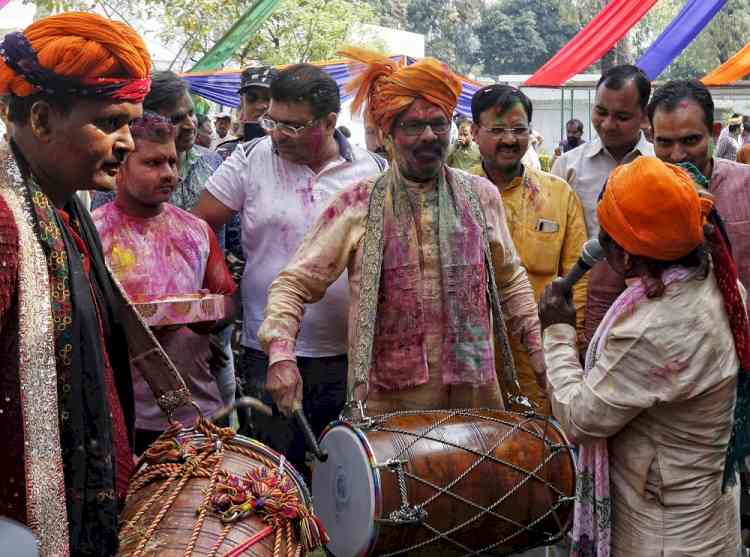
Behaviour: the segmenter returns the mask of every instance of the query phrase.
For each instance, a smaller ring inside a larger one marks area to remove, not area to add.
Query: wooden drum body
[[[503,555],[554,542],[564,535],[571,523],[575,490],[575,466],[571,449],[561,430],[546,418],[501,411],[469,410],[404,412],[380,416],[358,427],[344,421],[333,423],[321,436],[320,445],[330,453],[326,463],[317,463],[313,471],[312,489],[317,512],[331,539],[327,547],[337,557],[376,555],[442,556],[467,555]]]
[[[147,451],[132,479],[121,523],[119,556],[139,556],[180,557],[189,555],[219,557],[237,554],[243,544],[253,543],[240,553],[244,555],[295,557],[306,552],[300,541],[304,534],[300,532],[310,525],[303,521],[313,521],[310,496],[302,478],[278,453],[251,439],[235,435],[228,429],[217,429],[224,437],[184,430],[169,439],[169,430]],[[297,515],[292,512],[272,514],[262,512],[271,508],[272,504],[278,506],[283,505],[303,511]],[[246,496],[253,481],[255,489],[269,494],[267,499]]]

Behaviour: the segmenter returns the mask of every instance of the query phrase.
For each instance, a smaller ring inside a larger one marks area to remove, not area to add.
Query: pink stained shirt
[[[218,294],[232,294],[236,289],[213,231],[204,221],[170,204],[164,203],[162,212],[155,217],[141,218],[128,215],[115,201],[94,210],[92,217],[101,237],[104,253],[108,264],[132,301],[137,302],[194,293],[203,290]],[[222,403],[215,378],[209,367],[210,350],[208,335],[198,335],[185,326],[175,330],[155,331],[157,338],[184,378],[196,402],[206,416],[221,408]],[[136,403],[136,428],[158,431],[165,429],[168,424],[143,378],[134,373],[134,388]],[[192,408],[181,408],[176,413],[175,418],[187,426],[194,422],[196,415]]]

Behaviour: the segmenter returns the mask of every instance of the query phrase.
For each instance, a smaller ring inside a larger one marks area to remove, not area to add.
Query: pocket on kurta
[[[517,246],[522,262],[528,273],[538,275],[547,276],[557,274],[559,265],[561,235],[562,231],[552,232],[541,232],[533,229],[529,231],[527,228],[523,242]]]

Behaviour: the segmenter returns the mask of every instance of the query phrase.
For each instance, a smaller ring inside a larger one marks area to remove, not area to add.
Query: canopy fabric
[[[525,86],[561,86],[570,78],[597,61],[609,50],[653,7],[657,0],[612,0],[574,37],[551,59],[525,82]]]
[[[193,66],[192,71],[210,70],[220,68],[260,27],[276,7],[280,0],[257,0],[211,49],[208,53]]]
[[[713,85],[725,85],[733,83],[741,79],[750,73],[750,43],[748,43],[728,60],[701,79],[704,85],[710,86]]]
[[[652,80],[656,79],[669,65],[700,33],[726,3],[726,0],[688,0],[675,18],[652,44],[636,63],[646,74]]]
[[[192,93],[222,105],[230,107],[238,108],[240,103],[238,91],[240,84],[241,69],[210,72],[191,72],[180,75],[188,82]],[[350,95],[345,93],[345,86],[356,74],[356,65],[341,60],[314,63],[328,73],[337,83],[341,91],[342,101],[348,99]],[[466,78],[462,78],[463,86],[456,111],[468,118],[471,114],[471,99],[480,86],[476,83]],[[408,64],[414,63],[416,59],[405,56],[394,56],[393,59],[401,58]]]
[[[7,5],[10,1],[11,0],[0,0],[0,10]]]

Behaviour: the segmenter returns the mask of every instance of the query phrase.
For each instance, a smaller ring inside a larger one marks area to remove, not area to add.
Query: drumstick
[[[233,404],[231,404],[224,407],[219,410],[211,417],[211,421],[215,422],[226,417],[238,408],[250,408],[261,413],[270,416],[274,415],[271,407],[254,397],[245,396],[235,400]]]
[[[301,407],[296,404],[293,413],[294,419],[301,431],[308,447],[315,456],[320,462],[325,462],[328,457],[327,451],[326,451],[320,447],[308,421]]]

